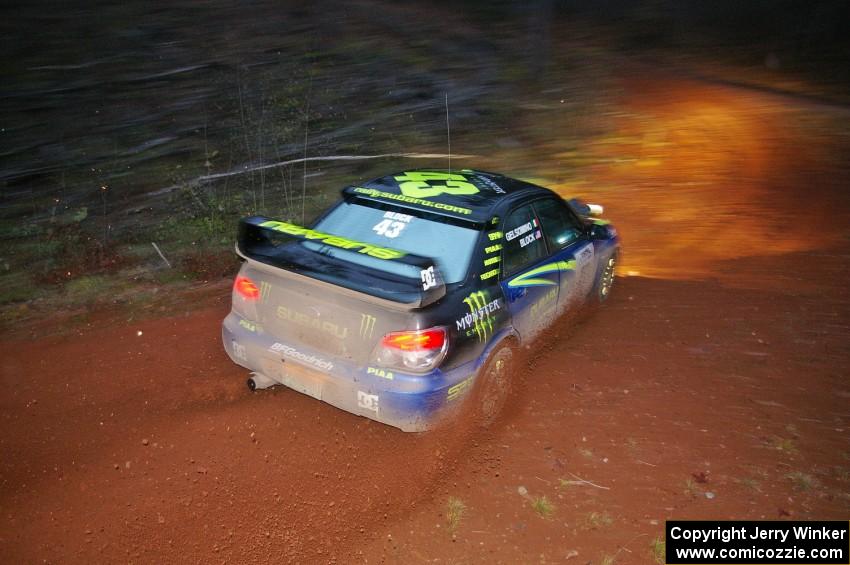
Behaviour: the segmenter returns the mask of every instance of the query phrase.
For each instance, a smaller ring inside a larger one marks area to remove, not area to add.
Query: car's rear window
[[[343,202],[315,225],[313,229],[358,241],[435,259],[446,284],[458,282],[464,279],[479,233],[474,229],[443,223],[406,214]],[[349,261],[387,270],[394,270],[391,261],[384,261],[359,253],[333,248],[322,250]],[[419,271],[407,273],[400,273],[415,278],[419,278]]]

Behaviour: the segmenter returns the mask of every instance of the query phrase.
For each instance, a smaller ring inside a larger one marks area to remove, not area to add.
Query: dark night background
[[[219,276],[233,267],[223,256],[238,216],[257,212],[304,221],[331,202],[340,186],[406,166],[412,160],[312,161],[262,169],[264,165],[307,157],[446,152],[445,100],[448,95],[454,152],[476,155],[476,166],[553,181],[582,179],[592,161],[585,148],[616,131],[620,77],[657,70],[828,101],[847,101],[850,6],[845,2],[580,1],[395,3],[391,2],[212,2],[37,2],[2,6],[2,67],[0,153],[0,276],[5,281],[0,303],[15,303],[76,284],[84,303],[102,291],[99,277],[124,270],[155,284]],[[179,268],[159,273],[151,241],[168,250]],[[545,155],[555,144],[575,154],[564,166],[554,166]],[[560,124],[556,131],[540,109],[557,97]],[[413,161],[420,166],[445,166],[443,159]],[[205,176],[244,172],[207,180]]]

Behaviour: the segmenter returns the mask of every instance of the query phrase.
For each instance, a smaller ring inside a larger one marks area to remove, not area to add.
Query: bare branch
[[[384,153],[386,154],[368,155],[339,155],[319,157],[304,157],[233,171],[208,175],[204,175],[194,180],[200,182],[249,173],[256,171],[298,163],[310,161],[350,161],[387,158],[394,157],[417,159],[438,159],[447,158],[448,154],[432,153]],[[454,159],[467,159],[477,157],[477,155],[465,154],[458,155],[454,154],[450,156]]]
[[[153,242],[151,242],[152,245],[156,251],[165,263],[169,269],[173,267],[161,251],[157,244]]]
[[[581,483],[585,484],[601,489],[606,490],[610,490],[610,487],[606,487],[598,485],[587,480],[583,479],[580,477],[571,472],[569,474],[575,478],[575,479]]]

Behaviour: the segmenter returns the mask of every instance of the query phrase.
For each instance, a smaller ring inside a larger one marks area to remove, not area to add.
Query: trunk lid
[[[246,260],[239,274],[252,280],[260,293],[255,301],[245,302],[234,295],[233,306],[241,315],[258,324],[284,346],[299,347],[337,359],[346,360],[359,366],[367,365],[376,346],[385,333],[414,327],[414,310],[445,295],[445,287],[433,260],[385,248],[380,248],[286,223],[256,217],[242,220],[236,252]],[[357,262],[345,261],[349,253],[358,253]],[[364,265],[360,255],[370,254]],[[336,254],[327,253],[330,246]]]
[[[375,348],[384,334],[408,327],[412,323],[413,311],[403,308],[389,309],[371,299],[372,297],[300,275],[248,260],[239,273],[252,279],[259,289],[259,296],[252,311],[242,313],[262,327],[264,332],[271,334],[281,343],[298,349],[302,347],[335,359],[345,360],[360,366],[367,365]]]

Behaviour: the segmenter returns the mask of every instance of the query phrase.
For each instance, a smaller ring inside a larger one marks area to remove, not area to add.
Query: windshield
[[[479,234],[476,230],[438,222],[406,214],[343,202],[313,227],[313,229],[341,236],[362,242],[435,259],[446,284],[458,282],[464,278]],[[400,264],[373,258],[363,254],[305,241],[304,245],[355,263],[392,271],[413,278],[419,278],[419,271]]]

